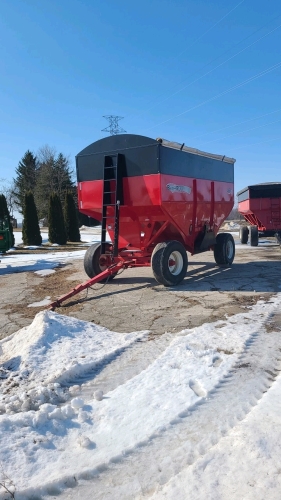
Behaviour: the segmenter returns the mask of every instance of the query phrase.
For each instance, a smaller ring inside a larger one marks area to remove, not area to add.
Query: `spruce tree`
[[[72,173],[69,166],[69,161],[61,152],[56,156],[56,151],[48,146],[44,146],[38,153],[38,170],[35,194],[35,199],[38,210],[39,218],[43,218],[47,216],[48,210],[48,203],[50,194],[56,192],[59,196],[61,203],[64,203],[65,194],[67,190],[70,191],[74,189],[74,183],[72,179]]]
[[[37,177],[36,188],[34,193],[35,201],[37,207],[39,219],[46,218],[48,214],[49,204],[49,200],[51,193],[56,191],[53,181],[53,172],[55,160],[55,156],[56,152],[54,148],[50,148],[50,147],[46,145],[41,148],[37,153],[38,159],[38,172]]]
[[[33,192],[29,191],[25,194],[24,203],[24,208],[23,213],[24,219],[22,231],[23,243],[26,245],[41,245],[42,239],[39,226],[38,218],[36,206],[34,200]]]
[[[36,184],[37,166],[37,162],[36,158],[33,153],[28,150],[24,155],[18,165],[16,169],[16,177],[17,178],[13,179],[14,183],[14,188],[13,193],[16,205],[19,212],[23,214],[24,201],[24,197],[26,192],[30,191],[34,191]]]
[[[74,188],[74,183],[71,178],[72,174],[69,165],[69,160],[60,152],[55,160],[53,174],[56,185],[55,190],[59,195],[62,202],[66,191]]]
[[[14,246],[15,242],[15,240],[13,232],[13,228],[12,224],[10,220],[10,216],[9,211],[7,205],[6,197],[2,194],[0,194],[0,219],[5,219],[3,218],[7,217],[9,225],[9,228],[11,235],[12,246]]]
[[[67,192],[65,197],[64,214],[65,226],[66,230],[67,240],[73,242],[80,242],[80,236],[77,212],[73,195],[71,193]]]
[[[48,226],[49,230],[49,241],[52,243],[56,243],[62,245],[66,245],[67,239],[65,225],[63,214],[62,205],[59,197],[57,193],[52,193],[49,200]]]

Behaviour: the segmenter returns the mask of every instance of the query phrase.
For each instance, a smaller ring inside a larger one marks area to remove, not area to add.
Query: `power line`
[[[229,52],[234,48],[239,45],[243,42],[250,38],[264,28],[269,24],[270,24],[277,19],[281,17],[281,14],[278,15],[271,20],[267,22],[259,28],[238,42],[233,45],[228,49],[204,65],[200,70],[196,70],[194,74],[198,73],[198,71],[202,70],[221,57]],[[176,85],[176,86],[181,84],[185,82],[188,78],[185,78],[185,79]],[[161,94],[164,95],[165,93]],[[175,88],[175,86],[172,87]],[[272,32],[268,33],[269,34]],[[257,40],[258,41],[261,39]]]
[[[184,90],[193,84],[197,82],[214,71],[246,50],[261,40],[275,31],[281,27],[281,24],[275,28],[255,41],[250,44],[246,47],[241,50],[215,67],[191,82],[177,91],[172,94],[168,96],[163,100],[157,103],[153,106],[146,111],[148,111],[152,109],[158,105],[161,104]]]
[[[232,12],[242,4],[245,0],[241,0],[239,3],[226,14],[218,21],[213,25],[209,28],[199,37],[189,46],[176,56],[177,57],[179,57],[192,47],[196,43],[202,38],[210,31],[219,24]]]
[[[279,136],[280,137],[275,137],[270,139],[249,144],[234,148],[237,150],[237,149],[241,149],[245,147],[249,147],[255,145],[261,144],[274,141],[277,140],[279,140],[280,142],[281,137]]]
[[[109,126],[101,130],[111,133],[109,134],[111,135],[118,135],[116,134],[126,133],[126,131],[122,128],[120,127],[118,122],[122,119],[124,118],[119,116],[113,115],[104,115],[103,117],[109,121]]]
[[[223,20],[242,3],[246,0],[243,0],[239,3],[224,16],[207,30],[197,39],[188,47],[181,53],[176,56],[176,58],[188,50],[199,40],[206,34],[216,26]],[[257,32],[269,23],[267,23],[253,33],[234,45],[232,48],[238,45],[244,41]],[[131,113],[125,117],[127,118],[133,115],[135,116],[141,114],[148,111],[153,108],[150,108],[143,111],[135,113]],[[202,67],[201,69],[203,69],[210,64],[226,53],[232,49],[228,49],[228,50]],[[148,105],[153,102],[156,100],[154,99],[150,101],[149,101]],[[181,82],[176,85],[176,86],[186,81],[186,79]],[[159,96],[165,95],[166,91]],[[158,105],[164,101],[159,101],[161,102],[154,105]],[[274,20],[281,16],[280,15],[273,19]],[[174,85],[171,90],[176,87]],[[197,73],[198,71],[194,72]]]
[[[170,98],[179,93],[190,85],[196,82],[216,69],[241,53],[262,39],[269,35],[273,32],[280,28],[281,24],[254,42],[232,56],[208,72],[203,75],[201,75],[198,79],[194,80],[187,85],[181,89],[172,94],[168,94],[165,99],[162,100],[155,103],[155,99],[151,100],[148,104],[153,103],[151,107],[141,111],[127,115],[127,118],[133,115],[136,116],[142,115],[142,114],[147,112],[166,101]],[[202,70],[221,57],[229,52],[235,47],[248,39],[272,22],[281,17],[281,14],[280,14],[270,21],[266,23],[249,35],[238,42],[218,56],[213,59],[206,64],[199,70],[195,71],[194,75],[195,74]],[[179,85],[184,83],[188,78],[186,78],[179,83],[173,86],[170,90],[172,90]],[[163,92],[159,97],[165,96],[167,92]]]
[[[278,112],[281,111],[281,108],[278,109],[267,113],[266,113],[250,119],[244,120],[240,122],[217,129],[203,134],[198,135],[192,138],[195,139],[200,138],[213,133],[220,132],[221,130],[225,130],[233,127],[241,125],[245,123],[253,121]]]
[[[269,125],[281,122],[281,119],[274,121],[248,129],[244,130],[231,134],[228,135],[221,138],[220,138],[205,142],[204,144],[208,144],[214,142],[216,142],[220,140],[224,140],[224,139],[238,135],[242,133],[244,133],[262,128],[268,125]]]
[[[215,96],[204,101],[192,107],[185,111],[159,123],[145,130],[151,130],[151,129],[166,123],[187,113],[217,99],[231,92],[236,89],[241,87],[255,80],[276,69],[281,66],[281,62],[280,62],[275,65],[274,65],[252,77],[232,87],[220,93]]]

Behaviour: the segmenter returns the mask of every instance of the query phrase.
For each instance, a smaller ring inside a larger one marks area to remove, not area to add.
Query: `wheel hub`
[[[175,252],[172,252],[169,258],[169,262],[168,264],[170,273],[174,275],[179,275],[183,268],[183,259],[181,253],[177,251],[173,251]]]

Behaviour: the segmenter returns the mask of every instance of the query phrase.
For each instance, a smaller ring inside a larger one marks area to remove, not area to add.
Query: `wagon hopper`
[[[86,252],[84,262],[85,270],[91,282],[112,279],[120,268],[150,266],[157,281],[165,286],[178,285],[185,277],[188,264],[187,251],[194,254],[213,249],[215,261],[219,265],[232,265],[236,248],[231,234],[217,232],[232,209],[234,202],[234,159],[201,151],[161,139],[153,139],[137,135],[124,134],[107,137],[91,144],[77,155],[76,160],[79,211],[101,222],[101,243],[94,244]],[[108,231],[111,241],[105,240]]]
[[[259,237],[266,237],[275,236],[280,245],[281,241],[281,182],[269,183],[258,184],[246,187],[237,193],[238,201],[238,210],[240,214],[244,216],[245,220],[249,223],[249,226],[241,226],[240,231],[240,239],[242,244],[246,244],[250,240],[251,246],[258,246]]]

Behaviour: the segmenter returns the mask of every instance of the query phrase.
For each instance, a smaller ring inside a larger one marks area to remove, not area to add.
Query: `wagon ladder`
[[[108,227],[113,229],[114,237],[113,236],[112,255],[112,259],[118,256],[119,219],[119,210],[123,195],[122,190],[121,159],[119,154],[114,155],[105,155],[104,160],[103,191],[102,219],[101,240],[101,254],[106,254],[106,232]]]

